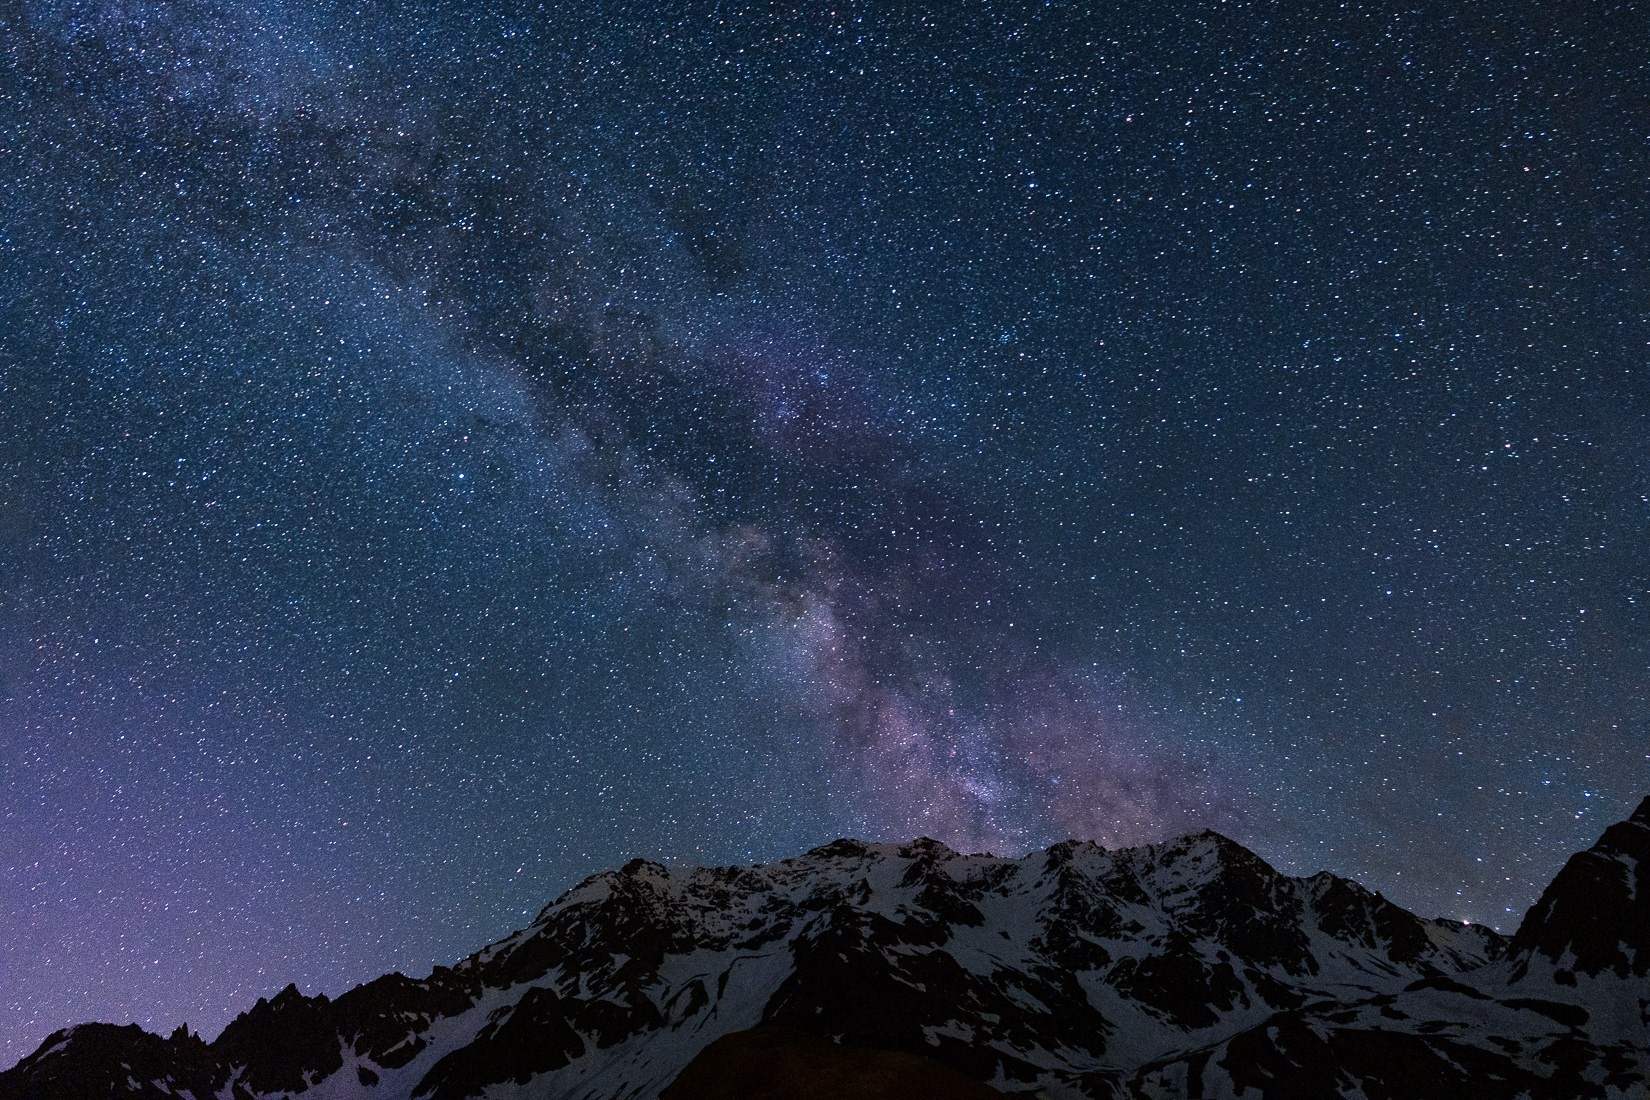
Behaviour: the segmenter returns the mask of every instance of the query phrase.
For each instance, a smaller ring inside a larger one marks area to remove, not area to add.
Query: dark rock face
[[[502,1019],[486,1027],[473,1041],[439,1060],[413,1092],[414,1097],[429,1095],[435,1100],[452,1100],[481,1094],[488,1086],[506,1083],[524,1084],[539,1075],[565,1066],[585,1051],[584,1039],[570,1022],[577,1009],[563,1003],[552,990],[532,987]]]
[[[205,1043],[195,1036],[177,1034],[165,1040],[134,1025],[121,1026],[93,1023],[53,1033],[38,1049],[0,1077],[0,1098],[30,1098],[34,1100],[89,1100],[118,1097],[151,1100],[180,1095],[205,1100],[211,1096],[216,1064]]]
[[[1246,1007],[1252,1004],[1229,962],[1222,960],[1209,967],[1190,940],[1176,939],[1168,944],[1163,952],[1138,959],[1124,959],[1108,972],[1107,981],[1122,994],[1135,1000],[1181,1028],[1192,1030],[1213,1026],[1223,1015],[1242,1004]],[[1257,998],[1261,1004],[1267,1003],[1265,993]]]
[[[1513,938],[1510,950],[1524,973],[1538,957],[1576,974],[1643,978],[1650,974],[1650,798],[1646,798],[1629,820],[1612,825],[1593,848],[1572,857],[1546,889]]]
[[[213,1045],[215,1054],[229,1063],[243,1067],[239,1080],[254,1094],[303,1090],[312,1081],[334,1074],[342,1064],[337,1022],[326,997],[309,998],[301,994],[294,985],[289,985],[270,1000],[260,998],[253,1008],[231,1022]]]
[[[581,883],[517,934],[423,980],[390,974],[330,1000],[289,987],[239,1016],[214,1042],[93,1024],[59,1033],[0,1078],[0,1100],[158,1096],[260,1100],[306,1095],[464,1100],[501,1091],[568,1100],[706,1096],[716,1080],[742,1081],[740,1096],[797,1095],[828,1081],[840,1096],[959,1095],[965,1079],[1002,1092],[1096,1097],[1643,1097],[1650,1079],[1650,884],[1650,800],[1566,866],[1510,943],[1490,930],[1418,918],[1356,884],[1326,874],[1291,879],[1217,833],[1116,852],[1073,840],[1017,860],[960,855],[929,839],[898,847],[841,840],[775,865],[676,872],[641,859]]]

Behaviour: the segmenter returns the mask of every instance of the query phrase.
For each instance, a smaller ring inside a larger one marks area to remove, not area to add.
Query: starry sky
[[[639,855],[679,864],[769,861],[845,834],[1017,854],[1071,835],[1123,846],[1216,827],[1291,873],[1336,870],[1418,911],[1512,927],[1560,863],[1650,791],[1650,202],[1650,20],[1636,4],[875,3],[0,0],[0,1064],[81,1019],[215,1029],[285,983],[330,995],[392,968],[423,974],[513,930],[579,877]]]

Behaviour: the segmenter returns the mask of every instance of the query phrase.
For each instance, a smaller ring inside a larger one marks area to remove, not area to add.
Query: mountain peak
[[[633,858],[622,866],[618,872],[619,876],[626,879],[644,881],[650,883],[661,883],[670,881],[673,877],[671,869],[662,863],[642,858]]]
[[[1554,965],[1553,978],[1560,983],[1572,983],[1576,973],[1594,976],[1607,972],[1620,976],[1650,977],[1650,798],[1646,798],[1631,817],[1608,827],[1594,846],[1571,857],[1532,907],[1513,938],[1510,953],[1519,960],[1514,980],[1521,980],[1538,968],[1531,966],[1539,957]]]
[[[809,850],[804,854],[805,858],[830,859],[862,859],[871,853],[870,845],[856,839],[840,838]]]
[[[941,860],[957,857],[960,853],[938,840],[924,836],[900,847],[897,852],[901,858],[912,859],[932,859]]]
[[[1565,867],[1527,923],[1519,965],[1590,969],[1597,981],[1509,996],[1504,940],[1491,930],[1420,919],[1377,894],[1327,873],[1294,879],[1212,829],[1146,847],[1110,851],[1090,842],[1064,841],[1017,859],[961,854],[929,837],[897,845],[841,839],[772,865],[676,870],[641,858],[583,880],[514,935],[422,980],[390,974],[330,1000],[288,986],[241,1014],[210,1045],[183,1030],[168,1040],[136,1028],[95,1024],[57,1033],[0,1079],[0,1100],[102,1095],[271,1100],[299,1093],[404,1100],[463,1100],[506,1092],[585,1097],[683,1095],[720,1087],[729,1072],[767,1073],[778,1049],[792,1078],[817,1084],[889,1070],[936,1082],[954,1073],[1014,1095],[1041,1092],[1093,1099],[1332,1095],[1359,1081],[1364,1096],[1416,1094],[1417,1066],[1453,1095],[1595,1094],[1591,1067],[1604,1067],[1617,1094],[1634,1096],[1650,1079],[1646,1045],[1587,1024],[1615,1012],[1594,991],[1611,982],[1637,996],[1650,955],[1641,942],[1650,922],[1640,869],[1650,855],[1650,800]]]

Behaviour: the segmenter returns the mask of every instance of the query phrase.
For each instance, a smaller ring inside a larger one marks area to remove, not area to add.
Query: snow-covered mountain
[[[641,860],[581,882],[516,934],[422,980],[391,974],[330,1000],[286,989],[235,1019],[214,1042],[93,1023],[57,1033],[0,1079],[0,1100],[95,1096],[263,1098],[647,1098],[1029,1094],[1053,1097],[1647,1097],[1650,1087],[1650,798],[1566,865],[1510,940],[1482,927],[1419,918],[1352,882],[1326,874],[1292,879],[1214,832],[1117,852],[1073,841],[1018,859],[959,854],[929,839],[899,846],[839,841],[774,865],[675,871]]]

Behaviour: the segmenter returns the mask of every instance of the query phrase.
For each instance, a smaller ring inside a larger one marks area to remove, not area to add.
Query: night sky
[[[54,1028],[90,1018],[205,1031],[288,983],[331,995],[392,968],[421,975],[513,930],[579,877],[641,855],[678,865],[772,860],[843,835],[1018,854],[1071,835],[1123,846],[1212,826],[1291,873],[1341,872],[1418,911],[1512,927],[1557,867],[1650,790],[1650,17],[1635,3],[1388,4],[1132,3],[760,4],[0,0],[0,1063],[11,1064]]]

